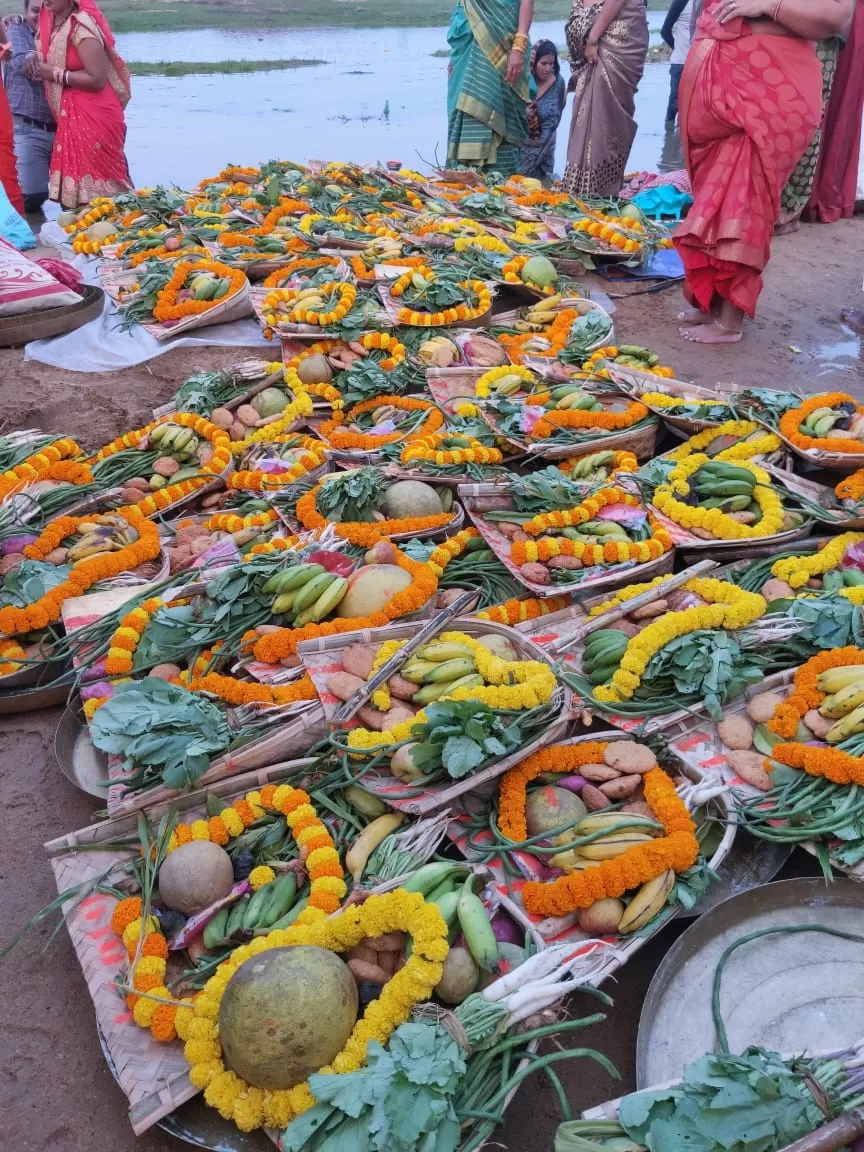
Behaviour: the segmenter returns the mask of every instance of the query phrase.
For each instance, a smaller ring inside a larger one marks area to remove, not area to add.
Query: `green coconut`
[[[381,504],[382,510],[388,518],[395,519],[440,515],[443,510],[440,498],[434,488],[420,481],[402,480],[389,486],[383,496]]]
[[[551,261],[546,256],[532,256],[522,268],[521,277],[523,282],[543,289],[557,282],[557,272]]]
[[[262,419],[282,413],[289,402],[289,397],[285,391],[276,387],[268,387],[250,399],[249,403]]]
[[[218,1020],[219,1037],[226,1066],[253,1086],[271,1090],[288,1088],[304,1082],[308,1076],[329,1064],[344,1047],[354,1027],[358,1010],[358,988],[346,964],[336,954],[318,947],[302,945],[268,950],[244,962],[229,980],[222,997]]]

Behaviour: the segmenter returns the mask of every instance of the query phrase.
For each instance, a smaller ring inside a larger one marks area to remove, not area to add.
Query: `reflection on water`
[[[256,164],[273,157],[301,159],[339,159],[369,162],[397,159],[411,166],[443,162],[446,154],[446,59],[432,54],[446,46],[445,28],[353,29],[315,28],[284,30],[210,30],[156,34],[137,33],[118,36],[119,48],[127,59],[140,61],[304,58],[326,60],[319,68],[222,76],[138,77],[133,82],[133,99],[128,108],[128,152],[133,178],[139,185],[173,181],[185,188],[218,171],[225,163]],[[637,120],[640,126],[628,167],[632,170],[656,170],[666,149],[664,115],[668,92],[668,64],[649,64],[637,95]],[[563,172],[572,103],[567,105],[559,132],[555,170]],[[532,30],[534,37],[564,43],[563,26],[557,22],[538,22]],[[648,13],[653,42],[657,40],[663,12]]]
[[[819,364],[816,375],[820,376],[842,372],[861,372],[862,344],[860,338],[854,335],[848,337],[838,341],[824,344],[815,349],[815,355]],[[852,331],[844,325],[844,331]]]
[[[677,124],[671,126],[667,124],[664,128],[664,140],[658,166],[659,172],[668,172],[678,170],[684,167],[683,149]]]

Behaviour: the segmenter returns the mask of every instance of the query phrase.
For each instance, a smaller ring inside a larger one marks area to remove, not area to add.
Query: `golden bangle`
[[[529,42],[529,39],[527,35],[519,33],[513,36],[512,46],[512,50],[522,53],[526,53]]]

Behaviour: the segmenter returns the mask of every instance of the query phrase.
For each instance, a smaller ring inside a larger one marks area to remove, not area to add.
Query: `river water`
[[[293,30],[212,30],[118,35],[118,47],[126,59],[147,62],[293,58],[326,61],[323,65],[295,70],[232,75],[134,78],[132,101],[127,110],[129,162],[137,186],[171,182],[187,189],[203,177],[215,175],[226,162],[253,166],[269,159],[334,159],[363,162],[398,160],[415,167],[444,160],[446,153],[446,59],[433,54],[446,47],[446,28],[357,29],[311,28]],[[637,95],[638,134],[628,166],[633,170],[681,166],[676,139],[665,140],[663,122],[668,89],[668,64],[649,64]],[[532,28],[532,36],[564,43],[563,24],[541,21]],[[559,133],[556,171],[563,171],[570,111],[569,103]],[[653,44],[658,41],[663,12],[648,13]]]

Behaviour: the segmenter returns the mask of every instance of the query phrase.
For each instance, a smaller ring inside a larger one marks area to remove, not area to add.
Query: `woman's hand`
[[[586,42],[585,49],[585,56],[587,63],[591,66],[597,65],[598,57],[598,44],[594,43]]]
[[[768,15],[771,9],[770,5],[763,0],[720,0],[715,13],[718,23],[723,24],[738,18],[749,19],[755,19],[762,18]]]
[[[508,85],[513,86],[518,80],[522,74],[524,68],[525,54],[526,53],[512,49],[509,54],[505,75],[505,79]]]

